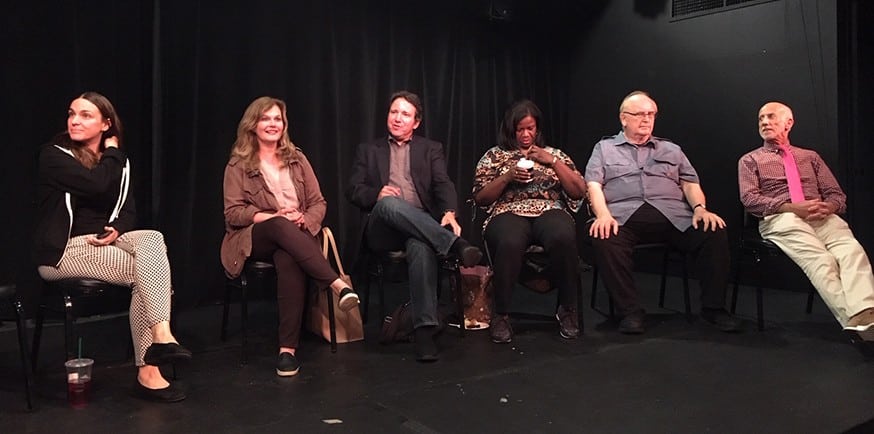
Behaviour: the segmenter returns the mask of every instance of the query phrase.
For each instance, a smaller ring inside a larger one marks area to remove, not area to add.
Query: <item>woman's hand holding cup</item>
[[[528,159],[523,157],[517,163],[514,170],[514,180],[521,183],[530,183],[533,179],[533,175],[534,161]]]

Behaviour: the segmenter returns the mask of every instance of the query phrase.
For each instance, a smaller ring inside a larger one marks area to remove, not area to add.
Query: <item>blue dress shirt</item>
[[[696,171],[678,145],[666,139],[651,137],[647,143],[640,146],[628,143],[626,136],[621,132],[615,136],[602,138],[595,146],[586,167],[585,178],[587,182],[596,182],[601,183],[608,209],[613,217],[620,225],[624,224],[641,205],[648,203],[660,211],[679,231],[684,231],[691,226],[692,209],[686,200],[681,187],[681,181],[699,183],[699,179]]]

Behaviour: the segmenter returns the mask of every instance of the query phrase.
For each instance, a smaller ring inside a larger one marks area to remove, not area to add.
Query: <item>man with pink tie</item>
[[[791,146],[789,136],[794,120],[791,108],[779,102],[769,102],[759,110],[758,126],[763,145],[741,157],[738,164],[740,198],[747,212],[761,218],[759,229],[762,237],[775,243],[803,270],[844,330],[860,331],[874,330],[874,275],[867,255],[844,220],[838,216],[846,211],[846,196],[832,173],[818,153],[812,150]]]

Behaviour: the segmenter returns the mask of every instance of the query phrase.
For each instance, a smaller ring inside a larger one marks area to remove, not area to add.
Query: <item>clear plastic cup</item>
[[[82,408],[87,406],[90,391],[92,375],[93,360],[86,358],[77,358],[66,361],[65,365],[67,376],[67,393],[68,401],[73,408]]]

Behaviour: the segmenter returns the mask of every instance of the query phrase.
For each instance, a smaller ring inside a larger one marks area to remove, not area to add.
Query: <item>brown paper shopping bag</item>
[[[354,308],[345,313],[338,308],[338,297],[333,293],[332,300],[336,323],[336,337],[338,343],[342,343],[363,340],[364,336],[361,314],[359,308]],[[325,290],[311,291],[309,302],[309,317],[307,322],[309,330],[330,341],[330,326],[326,291],[333,291],[329,288]],[[340,278],[351,287],[351,277],[345,273],[332,232],[329,228],[323,227],[321,232],[322,238],[322,253],[329,262],[333,259]]]

